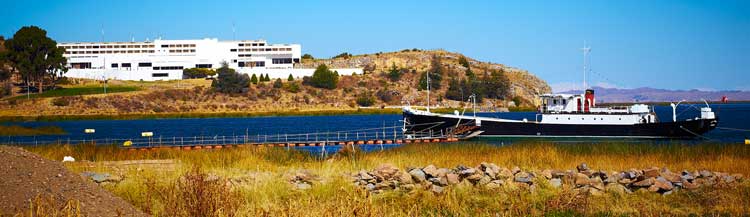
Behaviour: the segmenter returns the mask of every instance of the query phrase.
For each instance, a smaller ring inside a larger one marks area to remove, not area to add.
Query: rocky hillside
[[[438,56],[447,72],[447,79],[442,79],[442,84],[438,94],[444,94],[449,85],[448,84],[451,77],[458,77],[463,79],[466,68],[459,63],[459,59],[463,54],[450,52],[443,50],[407,50],[396,52],[369,54],[342,57],[330,59],[304,59],[300,67],[313,68],[321,64],[325,64],[332,68],[348,68],[359,67],[364,68],[366,73],[382,73],[386,72],[394,65],[399,68],[405,68],[412,72],[419,72],[414,74],[418,74],[429,69],[431,64],[431,60],[433,56]],[[507,66],[502,64],[485,62],[478,61],[469,57],[464,57],[469,61],[471,69],[477,74],[482,74],[485,72],[493,70],[503,70],[510,81],[511,89],[511,96],[519,96],[525,103],[535,104],[537,95],[551,92],[550,86],[544,81],[529,72],[525,70]],[[420,78],[414,78],[400,82],[414,88]]]

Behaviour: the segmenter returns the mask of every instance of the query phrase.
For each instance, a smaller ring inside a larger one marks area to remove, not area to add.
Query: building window
[[[237,52],[237,49],[230,49],[230,52]]]
[[[212,64],[197,64],[196,63],[195,68],[212,68]]]
[[[245,62],[238,62],[238,67],[245,67]]]
[[[160,66],[162,67],[156,66],[158,67],[153,67],[153,70],[182,70],[183,68],[183,66]]]
[[[143,63],[139,63],[138,66],[141,67],[151,67],[152,65],[152,63],[148,62],[141,62]]]
[[[275,64],[291,64],[292,62],[292,58],[274,58],[273,60],[272,58],[272,63]]]
[[[112,63],[111,66],[111,68],[118,68],[118,64],[116,63]]]
[[[167,48],[169,46],[167,45],[161,45],[162,48]]]
[[[71,68],[78,69],[90,69],[91,67],[91,63],[89,62],[83,62],[79,63],[71,63]]]
[[[120,65],[124,68],[130,68],[131,67],[131,63],[123,63]]]
[[[168,77],[168,73],[152,73],[152,77]]]

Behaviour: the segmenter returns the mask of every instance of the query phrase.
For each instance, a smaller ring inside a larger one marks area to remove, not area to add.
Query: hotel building
[[[182,70],[189,68],[219,68],[222,62],[227,62],[230,67],[241,73],[252,74],[267,74],[272,78],[286,78],[291,74],[296,78],[312,75],[314,69],[304,69],[295,67],[301,60],[301,46],[297,44],[269,44],[264,40],[219,41],[218,39],[202,39],[198,40],[158,40],[142,42],[109,42],[61,43],[57,45],[66,49],[64,56],[68,59],[69,70],[64,76],[78,78],[128,80],[142,80],[146,81],[182,79]],[[362,73],[362,69],[336,69],[341,74]]]

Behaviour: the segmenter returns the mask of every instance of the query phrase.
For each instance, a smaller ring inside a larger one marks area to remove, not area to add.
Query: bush
[[[316,69],[311,79],[310,80],[310,84],[315,87],[322,88],[331,89],[335,89],[339,80],[338,76],[338,72],[332,71],[324,64],[320,64]]]
[[[275,82],[273,83],[273,87],[276,88],[280,88],[284,85],[283,84],[280,78],[277,78]]]
[[[512,98],[512,100],[515,104],[515,106],[520,107],[522,103],[522,100],[520,96],[516,96]]]
[[[205,78],[209,76],[213,76],[216,75],[216,71],[212,69],[206,68],[190,68],[186,69],[183,69],[183,78]]]
[[[53,101],[52,102],[54,106],[65,107],[63,106],[68,106],[70,105],[72,100],[73,100],[72,97],[60,97],[53,99]]]
[[[294,76],[293,78],[292,74],[289,74],[288,79],[287,77],[287,81],[294,81]]]
[[[393,64],[387,75],[390,80],[394,82],[399,81],[403,73],[402,74],[402,69],[398,69],[395,64],[394,62]]]
[[[341,58],[347,59],[353,56],[351,55],[353,54],[350,54],[346,52],[345,52],[343,53],[342,53],[333,57],[332,59]]]
[[[315,58],[311,55],[309,54],[305,54],[300,58],[305,59],[313,59]]]
[[[218,78],[212,82],[212,88],[219,92],[224,93],[243,93],[248,91],[249,87],[250,81],[249,77],[245,74],[238,73],[233,69],[229,68],[227,62],[222,63],[222,67],[217,70],[218,74]]]
[[[251,79],[250,77],[250,82],[253,84],[258,84],[258,79],[256,75],[254,74],[253,73]]]
[[[290,82],[283,88],[287,91],[293,93],[298,93],[300,90],[299,84],[296,82]]]
[[[359,106],[367,107],[368,106],[372,106],[375,102],[375,101],[370,92],[362,92],[356,99],[356,101]]]

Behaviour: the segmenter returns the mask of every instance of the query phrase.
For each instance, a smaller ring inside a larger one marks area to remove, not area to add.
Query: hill
[[[610,102],[614,103],[619,102],[674,102],[682,100],[691,101],[701,101],[704,99],[708,101],[720,101],[723,96],[725,96],[731,101],[746,101],[750,100],[750,92],[746,91],[717,91],[687,90],[674,90],[660,89],[645,87],[630,89],[609,88],[597,87],[593,87],[596,93],[598,103],[599,102]],[[563,93],[578,94],[583,92],[579,90],[564,91]]]
[[[467,80],[465,65],[469,65],[478,78],[491,72],[499,72],[507,78],[508,95],[485,99],[480,106],[483,110],[504,110],[518,103],[524,107],[534,107],[536,95],[552,91],[548,84],[527,71],[494,63],[481,62],[456,53],[439,50],[425,51],[416,50],[348,56],[330,59],[305,59],[297,67],[315,67],[323,63],[332,68],[343,67],[361,67],[366,70],[364,75],[341,75],[335,89],[314,88],[299,80],[290,81],[284,80],[274,86],[275,81],[251,84],[247,93],[237,94],[225,94],[211,90],[211,80],[197,79],[153,82],[133,81],[109,81],[108,86],[126,91],[104,94],[100,91],[91,91],[92,87],[104,89],[100,81],[69,79],[61,86],[65,89],[78,89],[40,97],[7,97],[0,101],[0,117],[84,116],[96,116],[151,115],[177,117],[188,117],[192,114],[201,114],[195,116],[214,116],[218,114],[278,114],[288,113],[299,114],[322,113],[352,113],[363,107],[383,108],[393,106],[426,104],[426,91],[419,91],[420,79],[425,71],[429,69],[434,59],[438,59],[443,78],[439,88],[432,88],[431,106],[458,108],[464,106],[469,93],[462,94],[463,100],[451,100],[445,97],[451,80]],[[394,68],[398,69],[400,75],[398,79],[392,79],[388,72]],[[72,95],[68,93],[80,93],[89,95]],[[458,62],[465,59],[464,65]]]

